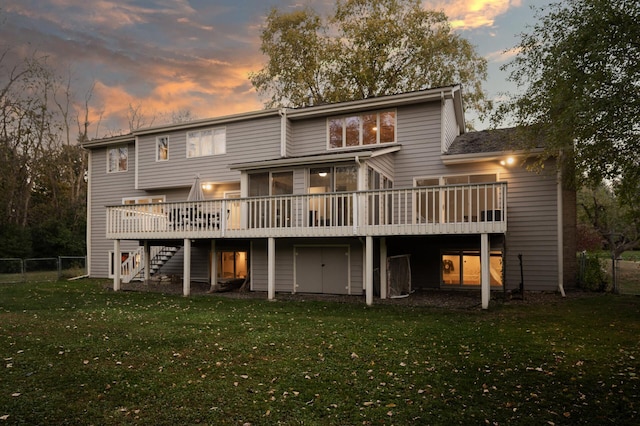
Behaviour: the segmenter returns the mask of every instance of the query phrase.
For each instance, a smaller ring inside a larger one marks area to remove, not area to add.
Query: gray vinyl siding
[[[508,231],[506,237],[506,278],[507,288],[518,288],[520,281],[520,274],[518,254],[522,254],[525,290],[539,290],[552,291],[556,290],[558,282],[558,231],[557,226],[558,210],[556,176],[548,173],[538,174],[514,167],[513,172],[504,175],[508,180]],[[553,170],[553,164],[548,164],[547,170]]]
[[[454,140],[459,134],[459,127],[455,115],[454,104],[452,99],[446,99],[443,105],[443,126],[444,146],[441,148],[444,153],[449,147]]]
[[[325,117],[294,121],[292,128],[292,141],[290,151],[292,156],[299,156],[320,154],[327,152],[327,122]]]
[[[213,182],[236,182],[240,180],[240,172],[232,170],[228,166],[238,163],[280,158],[280,135],[281,127],[280,120],[278,116],[230,123],[224,125],[204,126],[200,129],[226,127],[226,153],[221,155],[215,155],[191,158],[186,158],[186,133],[196,129],[184,130],[173,132],[139,136],[138,187],[146,190],[170,187],[183,187],[191,185],[195,176],[199,174],[202,181]],[[169,136],[169,161],[156,161],[156,136]]]
[[[394,153],[388,154],[377,157],[372,158],[367,160],[367,164],[372,166],[376,170],[393,180],[395,174],[395,170]]]
[[[128,148],[128,170],[123,172],[107,173],[107,148],[92,149],[90,157],[91,176],[89,183],[91,187],[90,211],[91,231],[89,244],[91,245],[89,264],[90,271],[92,277],[109,277],[109,252],[113,250],[114,242],[106,239],[106,205],[122,204],[122,198],[148,195],[143,191],[134,191],[134,172],[135,156],[134,143],[129,143]],[[138,248],[137,241],[121,241],[121,252],[133,251]]]
[[[398,108],[397,117],[397,138],[402,147],[400,151],[394,154],[395,158],[395,165],[394,188],[412,187],[414,176],[422,176],[436,174],[441,174],[444,169],[440,156],[440,135],[441,117],[439,101],[425,105],[420,105]]]
[[[294,245],[324,245],[328,246],[349,244],[350,248],[350,281],[352,294],[363,294],[363,253],[362,244],[359,240],[351,239],[276,239],[276,275],[275,279],[276,287],[276,292],[283,292],[292,293],[294,284]],[[267,240],[262,239],[252,241],[251,260],[251,290],[256,291],[267,291]]]

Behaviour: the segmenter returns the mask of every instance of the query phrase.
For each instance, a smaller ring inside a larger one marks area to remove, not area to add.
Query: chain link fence
[[[634,260],[626,260],[621,258],[615,259],[604,253],[596,253],[582,252],[578,254],[577,262],[578,264],[578,273],[577,280],[580,287],[588,290],[599,291],[607,291],[622,294],[640,295],[640,261]]]
[[[68,279],[87,275],[87,265],[86,256],[58,256],[60,257],[42,258],[29,258],[25,259],[13,258],[0,258],[0,283],[40,282],[55,281],[62,279]]]

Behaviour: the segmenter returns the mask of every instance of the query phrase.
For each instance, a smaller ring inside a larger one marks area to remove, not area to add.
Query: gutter
[[[533,150],[500,151],[488,152],[481,152],[461,154],[441,154],[441,160],[444,165],[451,165],[472,163],[479,162],[498,160],[502,159],[506,156],[527,157],[533,154],[539,153],[543,151],[542,149],[535,149]]]

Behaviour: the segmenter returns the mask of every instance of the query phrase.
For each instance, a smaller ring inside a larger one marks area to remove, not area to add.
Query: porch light
[[[327,172],[320,172],[317,174],[321,177],[325,177],[327,176]]]
[[[500,164],[503,166],[510,166],[514,164],[515,163],[515,159],[512,157],[508,157],[505,159],[500,161]]]
[[[208,183],[204,184],[202,184],[202,189],[206,191],[208,191],[212,189],[212,185]]]

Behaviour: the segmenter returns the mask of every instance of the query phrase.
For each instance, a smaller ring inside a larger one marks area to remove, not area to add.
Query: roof
[[[461,133],[465,132],[465,122],[463,109],[461,87],[457,85],[435,88],[410,92],[351,101],[296,108],[267,109],[198,120],[182,123],[157,126],[135,130],[130,134],[113,138],[96,139],[81,144],[86,148],[91,148],[129,141],[134,141],[137,136],[216,125],[222,125],[228,123],[280,115],[292,120],[352,113],[358,111],[387,108],[446,99],[453,99],[458,126]]]
[[[278,158],[271,160],[264,160],[244,163],[232,164],[230,170],[254,170],[271,168],[276,167],[288,167],[314,164],[315,165],[320,164],[353,161],[357,161],[361,159],[371,158],[393,153],[401,150],[401,145],[395,143],[393,146],[383,147],[371,147],[365,150],[349,150],[340,152],[336,152],[299,156]]]
[[[484,161],[501,158],[505,155],[528,155],[533,152],[539,152],[540,148],[523,148],[523,137],[522,130],[518,128],[513,127],[509,128],[485,130],[465,133],[457,136],[448,149],[441,157],[444,164],[450,165],[478,161]],[[539,142],[536,146],[540,147]]]
[[[504,129],[499,129],[469,132],[458,136],[452,143],[447,151],[444,155],[448,155],[471,154],[505,152],[514,148],[516,139],[516,128],[506,128]]]

